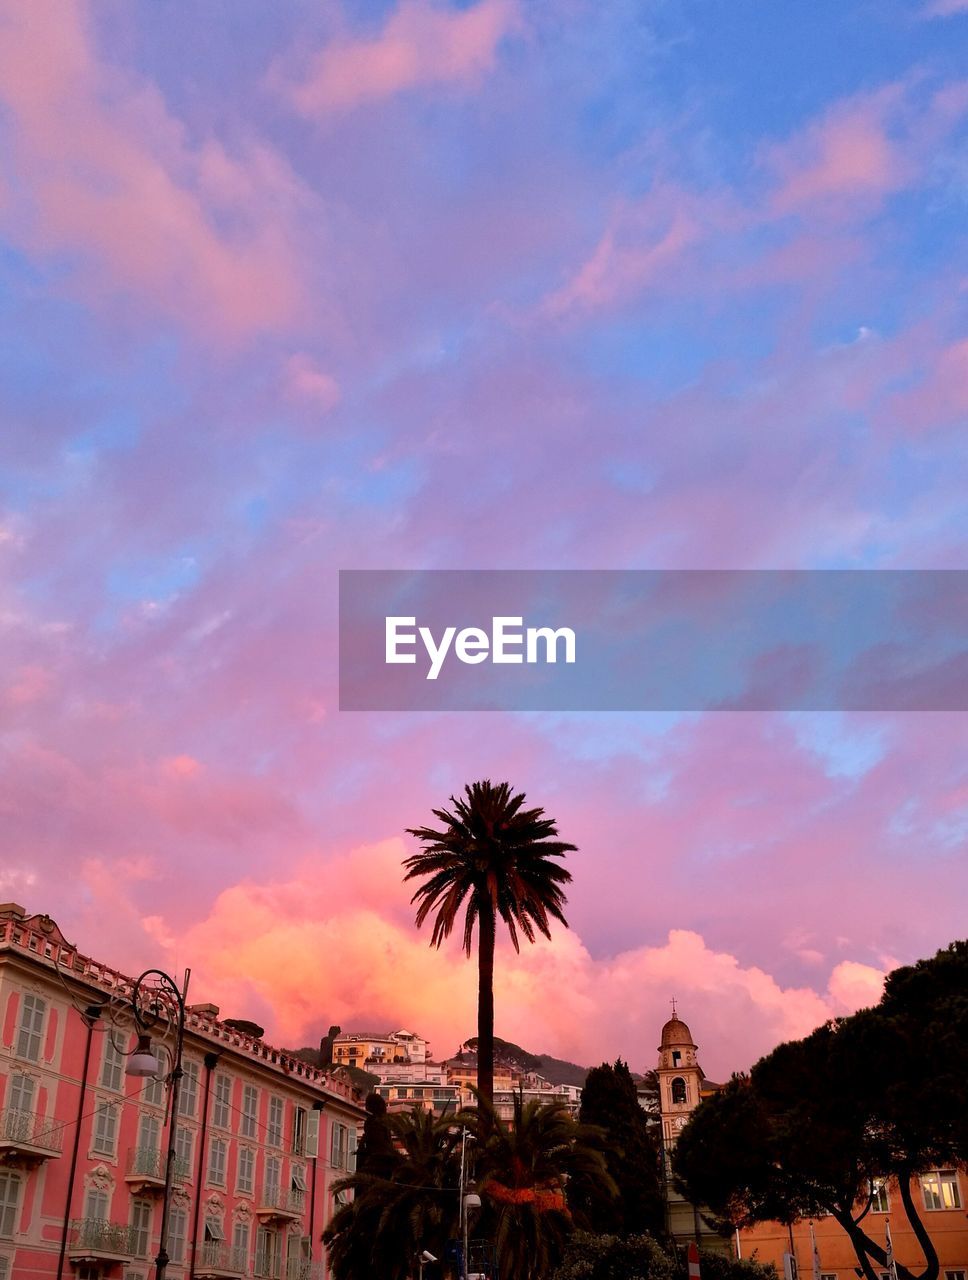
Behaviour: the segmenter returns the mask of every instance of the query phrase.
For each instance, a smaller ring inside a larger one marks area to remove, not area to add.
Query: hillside
[[[590,1068],[546,1054],[535,1054],[514,1043],[495,1037],[495,1063],[516,1068],[520,1070],[536,1072],[554,1084],[583,1086]],[[477,1036],[466,1040],[458,1057],[472,1062],[476,1059]]]

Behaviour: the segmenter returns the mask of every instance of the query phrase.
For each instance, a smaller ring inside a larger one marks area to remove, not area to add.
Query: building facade
[[[76,951],[48,916],[29,916],[16,904],[0,905],[0,1280],[146,1280],[158,1249],[168,1141],[170,1055],[156,1078],[137,1078],[125,1071],[136,1041],[129,1016],[134,980]],[[352,1168],[358,1130],[364,1115],[361,1096],[322,1071],[220,1021],[215,1005],[193,1004],[187,1010],[168,1237],[171,1280],[323,1280],[327,1273],[320,1236],[333,1210],[332,1183]]]
[[[428,1058],[428,1042],[405,1029],[394,1032],[359,1032],[341,1033],[336,1036],[333,1043],[333,1061],[335,1065],[355,1067],[378,1075],[383,1067],[393,1064],[424,1064]]]

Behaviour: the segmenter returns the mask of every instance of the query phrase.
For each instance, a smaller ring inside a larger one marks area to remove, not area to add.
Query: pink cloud
[[[339,385],[333,376],[320,369],[307,353],[296,353],[289,357],[284,366],[284,384],[287,395],[296,400],[303,401],[322,413],[326,413],[337,405],[341,395]]]
[[[699,224],[686,205],[693,203],[682,198],[682,208],[674,194],[663,192],[635,206],[624,206],[615,213],[591,255],[566,284],[546,299],[541,308],[546,315],[557,316],[572,310],[594,310],[627,300],[647,288],[672,266],[688,247],[697,241],[702,233]]]
[[[858,1009],[875,1005],[882,995],[886,970],[880,970],[870,965],[847,960],[839,963],[832,972],[828,984],[828,989],[838,1015],[854,1012]]]
[[[289,218],[304,197],[286,164],[268,148],[252,143],[234,158],[213,138],[194,146],[155,88],[122,75],[98,61],[82,6],[74,0],[54,0],[39,7],[5,0],[1,7],[5,35],[0,50],[0,97],[8,114],[18,180],[0,215],[22,245],[41,256],[66,258],[76,269],[89,296],[135,295],[209,333],[231,338],[288,324],[301,307],[302,298]]]
[[[889,401],[886,411],[888,417],[901,424],[908,433],[917,437],[938,428],[960,426],[968,409],[968,339],[960,339],[936,351],[925,353],[925,367],[916,385],[895,394]]]
[[[929,17],[945,17],[968,12],[968,0],[933,0],[933,2],[927,5],[924,10],[924,16]]]
[[[894,95],[883,95],[873,100],[841,107],[790,145],[775,152],[773,159],[781,184],[771,200],[774,212],[782,214],[830,200],[879,197],[903,184],[909,171],[901,155],[887,134],[885,117]]]
[[[307,116],[348,109],[420,87],[448,85],[473,86],[493,67],[500,42],[515,28],[518,22],[514,0],[482,0],[467,9],[453,10],[421,0],[402,0],[376,37],[336,37],[312,58],[308,70],[294,83],[286,83],[278,65],[271,78],[298,112]]]

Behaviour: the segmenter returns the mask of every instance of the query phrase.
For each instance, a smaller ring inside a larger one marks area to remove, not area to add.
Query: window
[[[8,1109],[16,1112],[27,1113],[32,1111],[33,1107],[35,1088],[35,1079],[18,1072],[10,1078],[10,1087],[8,1097]]]
[[[291,1170],[291,1182],[292,1190],[304,1192],[307,1191],[307,1187],[304,1169],[300,1166],[293,1166]]]
[[[680,1050],[674,1049],[672,1052],[672,1060],[673,1066],[677,1066],[681,1064],[682,1055]]]
[[[199,1071],[198,1063],[193,1061],[183,1062],[183,1072],[179,1105],[180,1113],[187,1117],[194,1118],[197,1110]]]
[[[37,996],[25,992],[21,1004],[19,1029],[17,1041],[17,1057],[34,1062],[40,1062],[43,1028],[47,1002]]]
[[[940,1170],[922,1175],[921,1182],[926,1210],[943,1210],[960,1209],[961,1205],[957,1176],[955,1170]]]
[[[10,1259],[4,1256],[0,1255],[0,1280],[9,1280],[9,1271]]]
[[[838,1280],[837,1273],[824,1273],[820,1272],[820,1280]]]
[[[205,1223],[205,1242],[219,1242],[224,1241],[224,1234],[220,1222],[214,1217],[208,1217]]]
[[[239,1256],[239,1261],[242,1265],[241,1269],[248,1272],[249,1238],[249,1223],[242,1221],[237,1221],[234,1226],[233,1237],[233,1249]]]
[[[267,1191],[276,1191],[280,1188],[281,1182],[280,1174],[281,1168],[281,1163],[278,1157],[272,1156],[267,1156],[265,1163],[265,1187]]]
[[[244,1137],[257,1137],[258,1091],[255,1086],[245,1085],[243,1090],[242,1103],[242,1114],[240,1122],[240,1135]]]
[[[15,1231],[17,1214],[19,1208],[21,1181],[20,1175],[8,1170],[0,1169],[0,1238],[11,1238]]]
[[[208,1181],[219,1186],[225,1186],[227,1143],[224,1138],[213,1136],[210,1142],[208,1168]]]
[[[945,1280],[966,1280],[966,1271],[962,1269],[956,1270],[945,1270]]]
[[[886,1178],[874,1178],[872,1184],[871,1212],[889,1214],[890,1205]]]
[[[149,1250],[152,1209],[150,1202],[135,1199],[132,1203],[131,1219],[132,1247],[133,1254],[138,1257],[147,1257]]]
[[[344,1124],[334,1123],[331,1130],[331,1142],[330,1163],[332,1168],[345,1168],[347,1148],[347,1128]]]
[[[168,1232],[168,1251],[171,1262],[178,1264],[182,1263],[184,1256],[187,1220],[186,1209],[174,1205],[169,1211]]]
[[[215,1076],[212,1122],[214,1127],[226,1129],[230,1128],[231,1104],[231,1078],[223,1073]]]
[[[280,1277],[281,1267],[281,1248],[282,1240],[278,1231],[265,1227],[258,1227],[256,1238],[256,1251],[255,1272],[256,1276],[274,1278]]]
[[[307,1112],[305,1108],[294,1106],[293,1111],[293,1121],[291,1150],[294,1155],[306,1155],[305,1144],[307,1121]]]
[[[685,1080],[680,1077],[675,1077],[671,1083],[671,1100],[674,1105],[687,1103],[687,1088]]]
[[[266,1141],[270,1146],[282,1146],[284,1103],[281,1098],[274,1096],[270,1096],[269,1103]]]
[[[85,1218],[101,1221],[107,1221],[109,1208],[109,1197],[108,1192],[99,1188],[93,1187],[88,1189],[85,1199]]]
[[[118,1093],[123,1090],[124,1072],[124,1053],[118,1048],[113,1032],[108,1032],[104,1041],[104,1051],[99,1082],[100,1086]]]
[[[117,1127],[117,1104],[104,1101],[97,1109],[95,1113],[93,1141],[92,1146],[94,1151],[102,1154],[114,1156],[116,1147]]]
[[[182,1126],[177,1126],[175,1144],[176,1156],[183,1164],[187,1170],[191,1170],[192,1162],[194,1134],[191,1130]]]
[[[315,1108],[307,1114],[306,1133],[303,1154],[311,1158],[316,1158],[319,1154],[319,1145],[322,1111]]]
[[[160,1148],[160,1121],[158,1117],[150,1113],[143,1113],[140,1119],[138,1137],[138,1148],[143,1151],[157,1152]]]
[[[254,1153],[250,1148],[241,1147],[238,1153],[237,1182],[237,1191],[251,1194],[253,1190],[254,1162]]]

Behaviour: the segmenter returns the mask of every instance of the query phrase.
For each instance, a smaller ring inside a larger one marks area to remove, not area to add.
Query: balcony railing
[[[41,1117],[37,1113],[13,1108],[5,1108],[0,1114],[0,1144],[38,1150],[52,1154],[59,1154],[61,1150],[60,1131],[47,1120]]]
[[[71,1244],[74,1251],[84,1251],[96,1256],[106,1255],[131,1257],[134,1251],[132,1229],[128,1226],[97,1218],[75,1219],[71,1224]]]
[[[325,1270],[324,1262],[318,1261],[313,1261],[297,1256],[292,1256],[287,1259],[286,1272],[286,1280],[324,1280]]]
[[[263,1187],[263,1193],[259,1203],[258,1212],[275,1212],[282,1216],[298,1217],[302,1215],[305,1203],[305,1193],[300,1190],[290,1189],[276,1185],[268,1184]]]
[[[130,1178],[139,1177],[163,1184],[166,1176],[167,1153],[153,1148],[128,1148],[126,1170],[126,1176]],[[190,1169],[187,1161],[176,1156],[173,1171],[173,1179],[176,1184],[187,1181],[190,1175]]]
[[[281,1273],[281,1267],[280,1260],[270,1251],[256,1249],[254,1276],[269,1280],[279,1280]]]
[[[217,1274],[221,1276],[245,1276],[248,1270],[248,1250],[233,1247],[222,1241],[211,1241],[203,1243],[201,1261],[196,1264],[196,1272],[201,1275]]]

